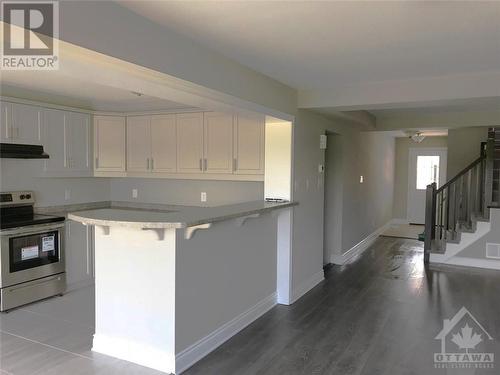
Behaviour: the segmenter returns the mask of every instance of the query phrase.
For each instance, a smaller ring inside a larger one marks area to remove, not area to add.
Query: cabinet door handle
[[[100,168],[99,167],[99,159],[100,158],[96,157],[95,166],[96,164],[96,169]]]
[[[154,160],[155,159],[151,158],[151,170],[155,169],[154,168]]]
[[[233,160],[233,170],[234,172],[237,171],[238,163],[237,164],[237,160],[235,157]]]
[[[205,158],[204,161],[204,170],[206,171],[208,169],[207,166],[208,162],[207,164],[207,158]]]
[[[146,159],[147,166],[147,170],[151,169],[150,168],[149,158]]]
[[[202,172],[203,170],[203,161],[201,157],[199,160],[199,168]]]

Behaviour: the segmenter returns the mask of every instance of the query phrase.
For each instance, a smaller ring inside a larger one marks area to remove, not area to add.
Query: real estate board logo
[[[492,344],[493,339],[485,329],[469,311],[463,306],[452,319],[445,319],[443,323],[443,328],[435,338],[441,341],[441,353],[434,353],[434,367],[446,369],[490,369],[494,368],[494,353],[488,352],[488,346]]]
[[[3,35],[1,55],[1,68],[5,70],[58,70],[59,9],[57,1],[39,1],[34,2],[16,1],[3,1],[1,5],[3,30]]]

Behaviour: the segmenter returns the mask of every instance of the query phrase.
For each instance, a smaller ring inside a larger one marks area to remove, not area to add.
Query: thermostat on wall
[[[320,135],[320,149],[326,149],[327,147],[327,135]]]

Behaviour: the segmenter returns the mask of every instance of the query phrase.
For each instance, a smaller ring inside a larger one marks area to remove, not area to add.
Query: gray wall
[[[294,141],[295,152],[294,157],[294,199],[300,203],[294,210],[293,257],[293,283],[294,289],[306,281],[321,269],[323,261],[329,261],[334,252],[343,253],[385,224],[392,218],[394,171],[394,138],[383,133],[357,131],[355,124],[339,120],[329,120],[305,110],[299,110],[295,126]],[[319,149],[319,136],[326,133],[335,133],[337,137],[329,137],[327,175],[328,180],[326,193],[323,174],[318,173],[318,164],[325,164],[325,151]],[[359,184],[359,175],[365,175],[365,184]],[[333,154],[334,161],[330,160]]]
[[[448,133],[448,164],[447,169],[448,179],[452,178],[468,165],[480,156],[480,146],[481,142],[486,141],[488,136],[488,127],[467,127],[469,128],[450,129]]]
[[[442,137],[427,137],[420,143],[416,143],[408,138],[396,138],[396,156],[394,193],[393,216],[394,218],[406,220],[407,216],[408,179],[409,157],[409,148],[448,147],[448,140],[446,136]],[[448,165],[449,163],[449,154],[448,156]]]
[[[392,211],[395,167],[395,138],[384,133],[368,132],[362,132],[345,135],[343,151],[344,174],[342,236],[342,253],[347,251],[369,235],[392,219]],[[360,183],[360,175],[364,175],[364,183]]]
[[[34,190],[38,207],[48,207],[56,205],[85,203],[89,202],[106,201],[110,199],[110,187],[108,178],[42,178],[36,177],[39,173],[43,166],[43,161],[34,159],[29,160],[15,159],[0,159],[0,191]],[[65,201],[65,190],[70,189],[70,199]]]
[[[369,235],[392,219],[392,211],[395,168],[395,141],[393,137],[381,132],[359,132],[351,131],[341,135],[329,136],[329,146],[327,151],[326,172],[327,181],[325,223],[325,262],[330,261],[332,255],[342,255]],[[360,176],[364,177],[364,182],[360,184]]]
[[[325,165],[325,206],[324,223],[325,231],[324,235],[325,247],[323,263],[326,264],[331,262],[331,253],[342,253],[342,227],[343,205],[343,190],[344,186],[343,181],[344,168],[343,159],[343,135],[332,133],[328,135]]]
[[[137,178],[114,178],[110,180],[110,199],[116,201],[126,201],[146,203],[172,204],[185,205],[210,206],[235,203],[244,201],[261,200],[264,198],[264,186],[262,182],[220,181],[196,180],[143,179]],[[201,192],[207,192],[207,203],[199,201]],[[132,189],[138,189],[138,199],[132,198]]]

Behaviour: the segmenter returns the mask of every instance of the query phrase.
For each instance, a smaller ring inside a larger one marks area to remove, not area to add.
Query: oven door
[[[65,271],[64,258],[64,223],[37,225],[1,231],[0,275],[0,287],[5,287],[40,278],[60,273]]]

